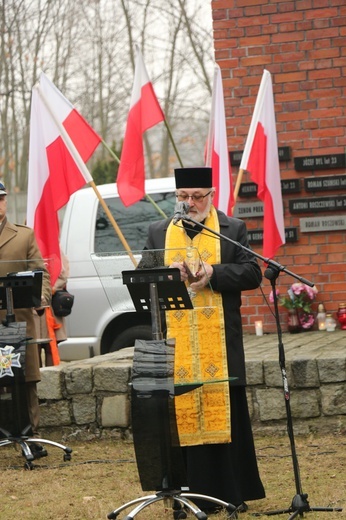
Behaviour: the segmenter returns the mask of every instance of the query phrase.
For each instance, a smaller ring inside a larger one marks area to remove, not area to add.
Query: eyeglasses
[[[176,194],[176,198],[177,197],[179,201],[187,201],[190,199],[194,202],[200,202],[212,192],[212,190],[209,191],[209,192],[204,195],[199,194],[195,195],[180,194]]]

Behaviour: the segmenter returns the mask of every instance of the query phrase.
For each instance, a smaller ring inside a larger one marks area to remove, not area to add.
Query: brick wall
[[[228,132],[229,151],[243,150],[245,143],[264,67],[272,74],[278,141],[279,146],[290,146],[292,158],[286,162],[280,162],[281,179],[287,179],[344,174],[345,168],[340,169],[300,172],[295,171],[294,157],[345,153],[346,137],[346,7],[345,0],[309,0],[293,1],[271,0],[211,0],[214,33],[215,59],[222,71]],[[301,179],[302,191],[293,195],[283,195],[285,212],[285,227],[298,227],[298,241],[281,247],[275,259],[292,271],[314,282],[319,292],[314,307],[322,300],[327,310],[335,316],[339,303],[346,301],[346,231],[303,233],[299,229],[301,217],[323,216],[327,213],[289,214],[289,198],[332,196],[345,195],[340,191],[306,193]],[[254,332],[254,319],[263,319],[265,333],[274,331],[274,320],[260,290],[243,295],[243,322],[245,331]],[[296,281],[284,273],[279,277],[278,286],[281,294],[285,293],[290,284]],[[262,219],[244,218],[249,229],[263,229]],[[268,296],[271,288],[269,281],[265,280],[263,284],[263,293]],[[282,309],[281,320],[286,331],[286,310]],[[239,167],[232,167],[234,184]],[[262,255],[262,245],[252,248]],[[342,209],[334,214],[345,215],[346,208]],[[250,182],[249,175],[245,173],[243,182]],[[239,198],[239,203],[246,200]]]

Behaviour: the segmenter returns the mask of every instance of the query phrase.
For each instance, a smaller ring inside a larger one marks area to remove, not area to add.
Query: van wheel
[[[137,325],[125,330],[116,337],[111,344],[109,352],[114,352],[120,350],[120,349],[134,346],[136,339],[149,340],[153,339],[152,330],[151,326],[147,325]]]

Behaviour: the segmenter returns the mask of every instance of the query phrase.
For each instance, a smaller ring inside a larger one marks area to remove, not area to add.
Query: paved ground
[[[283,333],[282,338],[286,360],[296,356],[308,358],[328,357],[335,358],[346,359],[346,330],[337,329],[333,332],[321,331],[308,331],[295,334]],[[277,334],[265,334],[261,337],[254,334],[244,334],[244,344],[246,359],[278,359],[278,346],[279,342]]]

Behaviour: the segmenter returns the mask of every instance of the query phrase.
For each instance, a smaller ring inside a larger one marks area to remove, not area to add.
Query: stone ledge
[[[41,369],[42,379],[38,386],[39,397],[41,404],[41,427],[50,429],[67,428],[71,431],[81,431],[94,432],[93,435],[103,435],[107,431],[127,436],[130,432],[131,422],[129,385],[131,374],[133,347],[109,354]],[[301,432],[346,430],[346,332],[340,330],[333,333],[325,333],[314,332],[295,335],[283,334],[283,341],[286,360],[285,364],[290,392],[290,407],[295,427]],[[260,337],[245,334],[244,339],[248,387],[247,392],[251,420],[255,431],[278,431],[286,429],[286,410],[284,401],[282,376],[278,360],[277,340],[274,334]]]

